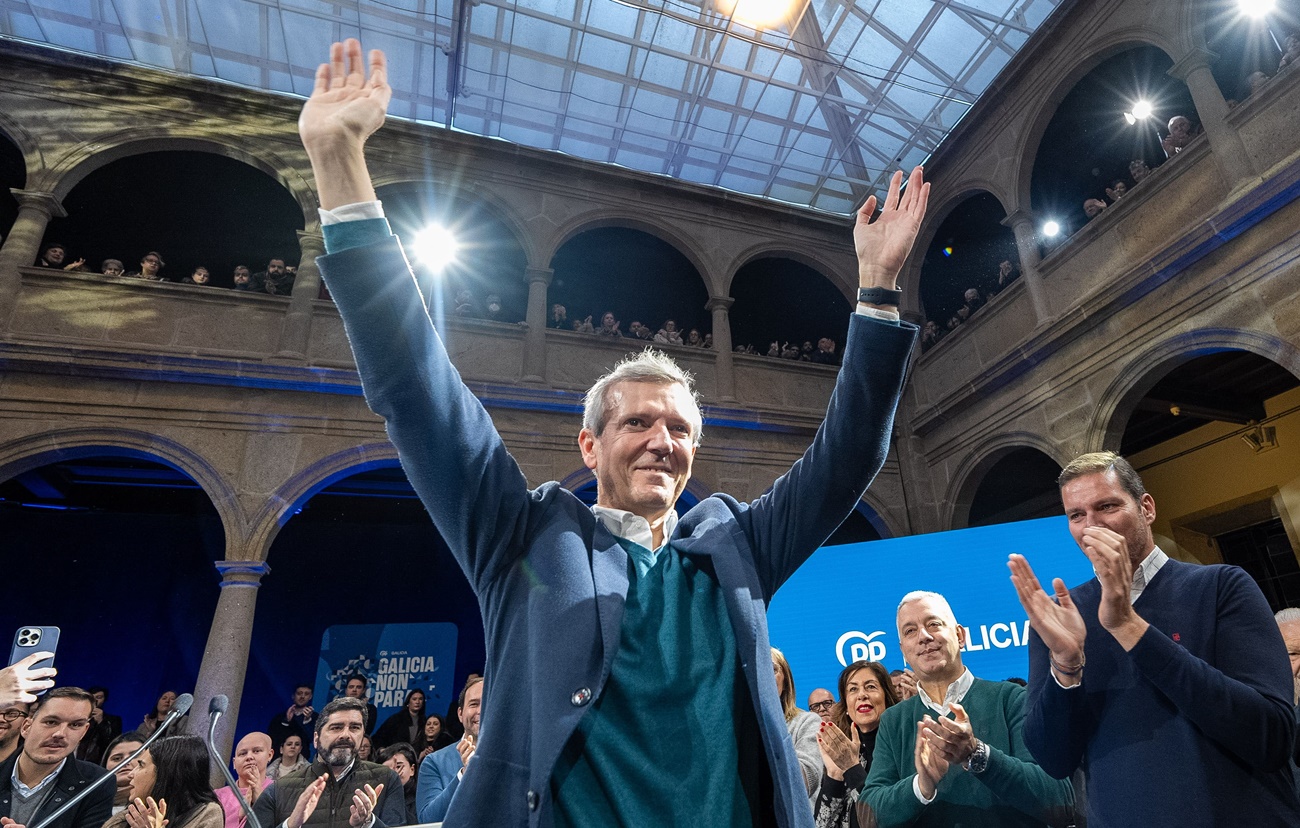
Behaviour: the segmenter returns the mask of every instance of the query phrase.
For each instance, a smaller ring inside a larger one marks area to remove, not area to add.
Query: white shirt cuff
[[[322,226],[358,220],[380,218],[385,218],[381,202],[376,200],[343,205],[332,210],[327,210],[322,208],[318,210]]]
[[[900,321],[900,314],[896,311],[889,311],[871,307],[861,303],[856,306],[856,311],[858,314],[883,320],[896,322]]]
[[[1049,672],[1057,686],[1064,690],[1074,690],[1080,688],[1082,685],[1082,679],[1076,684],[1068,686],[1062,684],[1056,674],[1055,670],[1051,668],[1049,663]]]
[[[928,799],[923,795],[919,785],[919,775],[913,775],[913,781],[912,786],[913,792],[917,800],[924,805],[931,804],[937,796],[937,790],[936,788],[935,796]]]

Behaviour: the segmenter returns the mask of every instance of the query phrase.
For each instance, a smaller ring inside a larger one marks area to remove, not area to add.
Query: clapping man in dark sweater
[[[1087,770],[1088,819],[1092,825],[1247,825],[1258,828],[1300,825],[1300,809],[1288,765],[1293,743],[1292,680],[1281,635],[1258,585],[1238,566],[1197,566],[1171,559],[1154,542],[1155,503],[1132,466],[1116,453],[1084,454],[1065,467],[1058,480],[1071,534],[1092,564],[1097,577],[1070,591],[1059,577],[1053,581],[1054,596],[1044,592],[1024,556],[1011,555],[1011,579],[1031,621],[1030,672],[1025,740],[1043,768],[1057,778],[1067,778],[1080,766]]]

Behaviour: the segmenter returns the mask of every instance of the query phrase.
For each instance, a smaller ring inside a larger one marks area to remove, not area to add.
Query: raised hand
[[[900,193],[903,180],[903,171],[896,171],[892,177],[883,209],[879,217],[871,221],[878,201],[873,194],[858,211],[853,233],[859,266],[859,285],[864,288],[874,287],[895,288],[897,277],[914,243],[926,210],[930,186],[923,178],[923,169],[918,165],[910,175],[905,193]]]
[[[462,766],[467,767],[470,759],[475,755],[476,749],[476,738],[467,732],[457,744],[457,749],[462,761]]]
[[[327,776],[321,775],[311,782],[300,795],[291,814],[285,821],[286,828],[302,828],[303,824],[314,812],[327,783]]]
[[[818,734],[817,741],[827,775],[832,779],[843,780],[845,772],[860,762],[860,739],[855,725],[850,725],[851,737],[846,737],[838,726],[823,721]]]
[[[368,783],[354,793],[349,818],[350,828],[363,828],[370,820],[373,814],[380,795],[385,787],[382,783],[376,787],[372,787]]]
[[[1058,664],[1069,667],[1082,663],[1087,630],[1083,618],[1071,598],[1063,580],[1059,578],[1054,579],[1055,601],[1043,589],[1028,562],[1021,554],[1011,554],[1008,561],[1012,583],[1033,627],[1051,652],[1051,658]],[[1067,686],[1078,682],[1078,676],[1069,677],[1057,671],[1058,680]]]
[[[146,800],[136,797],[127,807],[125,819],[130,828],[165,828],[169,821],[165,818],[167,810],[166,800],[156,801],[150,796]]]
[[[0,671],[0,709],[37,701],[35,693],[44,691],[54,686],[53,678],[58,671],[52,667],[33,669],[32,665],[42,660],[52,658],[54,654],[47,651],[39,651],[31,654]]]
[[[1091,526],[1084,529],[1080,541],[1081,548],[1092,564],[1102,589],[1102,594],[1098,612],[1098,619],[1102,626],[1116,638],[1126,651],[1131,649],[1146,630],[1148,624],[1138,616],[1133,608],[1130,595],[1134,568],[1124,536],[1102,526]]]
[[[927,715],[923,720],[918,722],[914,753],[914,764],[917,774],[917,781],[922,794],[928,799],[933,799],[938,785],[950,768],[950,763],[936,750],[932,746],[925,733],[926,720],[931,719]]]

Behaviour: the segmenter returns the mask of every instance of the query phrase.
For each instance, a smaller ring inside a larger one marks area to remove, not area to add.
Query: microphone
[[[209,706],[209,726],[205,745],[212,760],[220,769],[229,786],[244,812],[249,828],[262,828],[260,822],[254,813],[249,803],[240,791],[236,781],[227,764],[218,753],[215,747],[215,731],[219,718],[228,711],[229,703],[229,698],[223,694],[212,697]]]
[[[174,722],[189,711],[194,701],[193,695],[187,693],[178,697],[164,720],[144,742],[141,746],[134,751],[106,774],[95,780],[70,799],[62,806],[30,828],[47,828],[84,799],[93,791],[107,780],[115,778],[116,771],[132,762],[147,749],[155,741],[161,737]]]

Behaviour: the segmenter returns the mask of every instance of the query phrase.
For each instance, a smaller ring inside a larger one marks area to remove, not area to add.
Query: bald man
[[[271,738],[267,733],[254,732],[246,735],[236,744],[232,767],[237,776],[238,791],[251,805],[272,782],[265,774],[273,755]],[[225,828],[244,828],[247,822],[246,817],[235,793],[228,785],[214,792],[223,809],[225,817]]]

